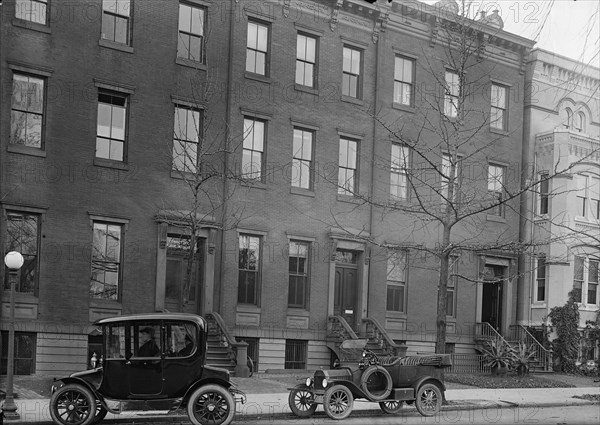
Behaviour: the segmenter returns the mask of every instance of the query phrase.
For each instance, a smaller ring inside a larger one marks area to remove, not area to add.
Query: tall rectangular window
[[[587,218],[600,219],[600,178],[591,175],[579,174],[575,174],[576,194],[577,215]]]
[[[455,256],[451,256],[449,259],[449,273],[447,285],[446,312],[447,317],[456,317],[456,304],[457,302],[456,295],[458,279],[458,269],[459,257]]]
[[[441,175],[441,194],[444,202],[455,202],[458,198],[460,170],[460,158],[457,157],[455,162],[450,154],[442,154]],[[452,181],[452,189],[453,187],[451,198],[450,195],[450,185]]]
[[[177,51],[177,57],[203,63],[205,62],[205,54],[204,50],[205,46],[205,18],[206,14],[204,8],[185,3],[179,3],[179,10],[178,36]]]
[[[585,257],[576,256],[574,259],[574,269],[573,292],[573,297],[576,302],[582,302],[582,292],[584,280],[584,273]]]
[[[538,198],[538,214],[541,215],[548,214],[549,210],[549,176],[546,172],[540,175],[539,191]]]
[[[47,21],[47,16],[48,0],[16,0],[15,9],[15,17],[17,18],[44,25],[46,25]]]
[[[312,157],[314,132],[309,130],[295,128],[293,132],[293,157],[291,182],[292,186],[307,189],[312,189]]]
[[[18,272],[18,277],[15,283],[15,292],[36,295],[37,295],[38,269],[40,242],[39,238],[40,230],[40,216],[37,214],[32,214],[23,212],[7,211],[7,230],[5,252],[16,251],[21,253],[25,262]],[[5,288],[10,288],[10,281],[8,277],[8,269],[6,269],[5,281]]]
[[[249,21],[247,29],[246,69],[246,71],[260,75],[267,76],[268,74],[268,55],[269,33],[269,27],[265,24],[254,21]]]
[[[536,273],[536,290],[535,301],[542,302],[546,301],[546,261],[545,257],[537,258]]]
[[[491,84],[491,103],[490,124],[492,128],[505,131],[508,129],[508,113],[507,109],[508,105],[508,91],[506,87],[495,84]]]
[[[494,206],[487,212],[490,214],[499,216],[503,216],[504,208],[503,202],[504,202],[505,172],[505,167],[491,164],[488,167],[488,192],[491,202]]]
[[[387,295],[386,310],[395,312],[406,313],[406,282],[407,260],[407,255],[406,251],[388,251],[387,268]]]
[[[30,332],[23,332],[15,331],[14,336],[14,357],[13,370],[15,375],[30,375],[35,374],[36,356],[36,333]],[[8,342],[9,332],[2,330],[0,345],[1,349],[0,364],[0,374],[6,374],[8,361]]]
[[[173,158],[172,169],[179,171],[193,173],[198,172],[198,158],[202,125],[201,116],[199,111],[187,107],[179,106],[175,106],[174,132],[173,147]]]
[[[243,304],[259,305],[260,281],[261,251],[261,237],[244,234],[239,234],[239,241],[238,264],[238,303]]]
[[[343,48],[343,67],[342,90],[343,95],[355,98],[362,98],[361,87],[362,83],[361,78],[362,58],[361,60],[362,52],[363,51],[345,46]]]
[[[262,180],[263,176],[263,157],[265,141],[265,132],[266,122],[254,118],[246,117],[244,121],[242,165],[242,177],[246,179]]]
[[[596,219],[600,219],[600,178],[598,177],[590,176],[590,204],[592,217]]]
[[[13,73],[13,88],[11,104],[11,112],[10,143],[22,145],[37,148],[43,148],[43,134],[42,130],[43,126],[44,110],[44,88],[45,80],[41,78],[19,73]]]
[[[297,36],[296,69],[295,83],[297,84],[309,87],[315,87],[316,77],[317,53],[317,38],[315,37],[299,33]]]
[[[409,148],[406,146],[392,143],[391,148],[391,159],[390,182],[390,195],[392,200],[400,201],[408,199],[408,191],[407,172],[409,164]]]
[[[460,90],[460,82],[458,73],[452,71],[446,70],[445,75],[444,100],[444,114],[449,117],[457,117],[458,111],[459,100]]]
[[[93,221],[93,228],[92,256],[91,275],[91,279],[89,291],[90,297],[96,299],[119,300],[119,285],[121,278],[122,227],[122,225],[102,222]]]
[[[288,255],[289,284],[288,301],[288,307],[301,308],[307,309],[308,305],[309,273],[310,244],[308,242],[296,241],[290,241]]]
[[[338,194],[348,195],[352,195],[356,192],[358,179],[358,171],[357,167],[358,163],[358,141],[344,138],[340,138],[338,184]]]
[[[126,138],[126,122],[128,103],[128,96],[123,94],[99,89],[98,100],[97,128],[96,149],[96,157],[118,161],[124,161],[124,157]]]
[[[307,351],[308,341],[304,340],[300,340],[286,339],[285,344],[285,350],[284,369],[306,369]]]
[[[600,283],[600,279],[599,270],[600,260],[596,257],[580,255],[574,257],[574,270],[573,289],[574,301],[589,305],[598,305],[598,287]]]
[[[598,286],[600,282],[599,279],[599,260],[588,259],[588,270],[587,293],[587,304],[598,304]]]
[[[413,106],[414,102],[413,100],[414,92],[414,68],[415,60],[397,56],[395,58],[394,83],[394,102],[406,106]]]
[[[103,0],[102,4],[103,8],[102,21],[102,39],[122,44],[128,45],[130,40],[130,17],[131,7],[130,0]]]

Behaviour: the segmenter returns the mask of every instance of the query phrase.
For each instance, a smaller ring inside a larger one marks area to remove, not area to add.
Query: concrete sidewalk
[[[447,405],[443,406],[442,412],[481,409],[495,409],[513,407],[541,407],[598,404],[593,402],[573,397],[589,394],[600,394],[600,387],[580,387],[578,388],[534,388],[512,389],[448,389],[446,393]],[[246,404],[238,405],[234,422],[242,423],[244,419],[254,418],[258,416],[264,419],[277,418],[296,418],[291,414],[287,400],[288,393],[276,393],[248,394]],[[160,420],[175,422],[185,420],[185,411],[170,412],[162,411],[126,411],[119,415],[108,414],[106,419],[101,423],[119,423],[142,424]],[[48,408],[49,399],[23,399],[15,401],[21,418],[16,421],[4,421],[8,424],[52,424]],[[378,404],[357,400],[354,404],[354,410],[356,414],[381,414]],[[405,409],[405,414],[419,416],[414,407],[408,405]],[[322,411],[322,407],[318,407],[317,414]]]

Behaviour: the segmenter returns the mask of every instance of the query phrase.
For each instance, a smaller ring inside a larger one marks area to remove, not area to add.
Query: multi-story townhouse
[[[407,256],[401,273],[389,273],[390,258],[398,258],[386,248],[416,236],[406,229],[407,218],[384,215],[378,205],[364,200],[377,193],[403,198],[402,169],[390,165],[404,150],[368,111],[392,115],[409,130],[434,100],[444,96],[445,78],[456,71],[443,62],[444,47],[437,39],[439,26],[456,18],[456,2],[444,0],[434,7],[412,2],[316,1],[90,1],[75,3],[7,0],[2,7],[1,92],[1,166],[2,244],[25,255],[16,290],[17,373],[53,374],[82,368],[97,348],[93,320],[109,315],[165,310],[218,313],[233,336],[246,342],[258,368],[312,368],[328,364],[333,354],[327,338],[331,317],[342,317],[350,330],[364,336],[366,318],[375,319],[396,343],[406,343],[410,351],[433,350],[438,271],[430,258],[420,257],[405,247],[399,253]],[[487,123],[484,134],[497,145],[482,160],[482,181],[520,162],[524,65],[531,42],[503,31],[498,16],[480,22],[468,21],[477,34],[489,40],[477,66],[468,72],[473,81],[484,81],[469,102],[486,117],[503,110],[502,128]],[[457,273],[469,279],[453,279],[448,310],[449,341],[460,351],[473,350],[473,324],[486,321],[502,332],[516,319],[515,256],[497,250],[462,256]],[[518,230],[518,216],[508,210],[486,220],[481,235],[483,242]],[[194,286],[185,285],[186,247],[190,247],[190,223],[198,224]],[[202,183],[198,205],[188,185],[210,168],[218,177]],[[8,308],[5,277],[2,304],[4,341]],[[436,242],[437,235],[423,233],[430,243]],[[439,167],[443,167],[443,150],[438,150]],[[509,96],[492,95],[500,89]]]
[[[527,163],[532,165],[532,180],[541,182],[524,200],[524,208],[533,218],[523,222],[524,237],[532,239],[536,247],[523,259],[522,290],[522,302],[518,307],[519,323],[535,327],[550,324],[547,316],[553,307],[564,305],[571,293],[580,310],[580,330],[584,330],[587,320],[595,321],[599,307],[598,278],[600,221],[600,68],[542,50],[536,49],[531,53],[527,66],[527,85],[524,126],[524,148]],[[598,350],[584,338],[580,350],[580,360],[598,359]]]

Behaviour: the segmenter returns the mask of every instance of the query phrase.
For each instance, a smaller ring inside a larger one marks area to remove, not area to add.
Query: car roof
[[[206,321],[203,317],[193,314],[187,313],[141,313],[139,314],[134,314],[117,316],[100,319],[93,324],[96,325],[101,325],[115,323],[138,321],[168,320],[192,322],[196,324],[202,329],[206,329],[207,326]]]

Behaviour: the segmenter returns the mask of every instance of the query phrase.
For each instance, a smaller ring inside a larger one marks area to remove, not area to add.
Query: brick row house
[[[345,0],[331,1],[89,1],[65,4],[52,0],[6,1],[2,4],[0,66],[2,91],[0,100],[1,232],[4,250],[19,250],[26,258],[16,286],[16,373],[56,374],[85,368],[99,341],[93,320],[111,315],[158,311],[185,311],[205,315],[218,312],[232,336],[246,343],[257,370],[326,367],[333,356],[327,340],[331,317],[341,317],[356,334],[364,333],[367,318],[381,325],[396,344],[406,344],[409,352],[432,351],[436,333],[436,295],[439,272],[428,255],[410,247],[420,241],[435,244],[439,230],[389,206],[408,205],[416,199],[409,173],[424,165],[405,140],[435,140],[434,131],[419,133],[419,123],[451,120],[458,71],[446,61],[437,30],[456,18],[457,3],[444,0],[433,6],[413,2]],[[509,183],[519,187],[527,115],[523,96],[531,41],[504,31],[498,14],[469,21],[476,37],[486,40],[484,51],[467,74],[476,89],[467,101],[480,118],[468,118],[490,150],[467,169],[475,188],[497,197]],[[475,250],[454,259],[447,306],[447,351],[474,353],[474,325],[485,322],[502,334],[528,314],[531,283],[521,283],[518,255],[507,250]],[[482,246],[502,238],[518,240],[520,228],[519,201],[481,215],[476,234]],[[6,347],[7,279],[5,275],[2,296],[2,346]],[[434,162],[442,170],[448,153],[431,141]],[[445,181],[437,181],[431,193],[444,194]],[[459,155],[470,156],[477,146],[464,146]],[[597,110],[586,118],[597,130]],[[467,240],[472,230],[459,228],[458,235]],[[393,137],[392,127],[402,129],[403,137]],[[192,263],[191,281],[185,278]]]

